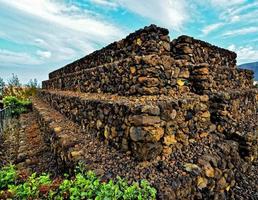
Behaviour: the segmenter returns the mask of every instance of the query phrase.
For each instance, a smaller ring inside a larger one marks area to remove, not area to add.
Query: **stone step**
[[[88,69],[86,69],[68,74],[62,77],[53,78],[47,81],[43,81],[42,85],[43,89],[55,89],[76,91],[98,93],[114,93],[122,95],[151,95],[166,94],[189,91],[188,86],[183,86],[184,82],[182,80],[189,79],[189,72],[187,67],[183,67],[179,68],[170,56],[153,54],[146,56],[135,56],[115,62]]]
[[[68,73],[80,71],[80,70],[94,67],[108,63],[111,63],[115,61],[127,58],[131,56],[138,55],[146,55],[155,53],[159,54],[165,52],[169,53],[170,49],[168,31],[167,29],[161,28],[154,25],[149,25],[151,26],[146,27],[128,35],[126,38],[116,42],[114,42],[100,50],[94,52],[76,61],[50,73],[49,76],[50,79],[60,77]]]
[[[42,83],[43,89],[54,89],[98,93],[110,93],[129,96],[134,95],[161,95],[159,94],[169,95],[177,93],[186,93],[190,91],[195,93],[202,94],[212,91],[226,91],[230,89],[253,88],[253,74],[250,70],[246,70],[226,67],[217,65],[212,67],[208,64],[201,64],[197,65],[176,61],[167,55],[159,55],[153,54],[146,56],[133,56],[129,58],[111,63],[92,68],[82,70],[67,74],[65,76],[53,78]]]
[[[167,95],[180,91],[186,92],[191,91],[199,94],[203,94],[207,91],[216,91],[241,88],[251,88],[253,83],[253,72],[249,70],[236,69],[236,53],[187,36],[181,36],[171,42],[168,35],[168,30],[152,25],[134,32],[120,42],[115,42],[100,50],[86,56],[72,63],[49,74],[49,80],[43,81],[42,85],[44,89],[54,89],[78,91],[82,92],[103,93],[110,93],[124,95],[155,95],[162,94]]]
[[[94,170],[103,181],[106,181],[117,176],[124,177],[130,182],[145,179],[158,189],[158,196],[162,199],[167,199],[171,197],[174,199],[189,199],[197,196],[203,199],[210,197],[221,199],[230,194],[230,189],[236,185],[235,181],[236,173],[245,171],[248,166],[239,156],[237,151],[238,147],[237,143],[233,141],[228,141],[211,134],[198,140],[190,140],[189,145],[180,145],[179,142],[175,144],[172,152],[167,156],[158,156],[151,161],[140,162],[132,156],[130,152],[123,153],[111,147],[97,139],[87,132],[83,132],[80,127],[62,116],[62,115],[38,99],[33,99],[33,108],[46,139],[51,146],[54,152],[60,159],[59,164],[62,165],[63,163],[71,169],[79,161],[83,163],[88,170]],[[76,102],[75,96],[72,102]]]
[[[199,137],[208,133],[215,129],[210,122],[210,114],[206,104],[208,99],[202,96],[198,96],[193,94],[185,96],[176,97],[160,96],[128,97],[106,94],[80,93],[77,92],[41,90],[38,95],[43,100],[48,103],[54,108],[69,119],[78,124],[86,131],[95,136],[99,136],[110,143],[114,146],[125,151],[129,150],[133,152],[136,157],[142,160],[148,160],[159,155],[164,147],[170,150],[173,145],[178,142],[184,144],[188,144],[190,139]]]
[[[33,107],[33,111],[35,114],[43,137],[46,144],[50,145],[52,151],[57,158],[57,164],[60,169],[65,169],[63,168],[69,169],[71,173],[74,167],[82,157],[80,156],[83,154],[82,150],[84,145],[85,135],[81,132],[79,127],[77,125],[63,117],[61,114],[54,110],[48,105],[35,97],[32,101]]]
[[[39,92],[40,98],[51,104],[51,106],[70,119],[80,125],[85,131],[89,131],[94,135],[102,138],[120,149],[133,151],[136,157],[143,159],[150,159],[161,153],[161,147],[168,146],[169,150],[172,144],[178,142],[187,144],[191,138],[197,138],[212,131],[217,131],[238,142],[243,150],[244,156],[249,159],[257,159],[257,113],[256,90],[248,90],[244,91],[234,90],[227,92],[210,93],[209,96],[200,96],[193,94],[177,96],[178,97],[158,96],[128,97],[106,94],[83,93],[64,91],[49,91],[43,90]]]

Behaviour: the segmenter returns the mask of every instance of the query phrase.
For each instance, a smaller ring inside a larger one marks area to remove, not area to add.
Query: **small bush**
[[[6,96],[5,98],[4,96],[3,103],[4,103],[4,107],[11,107],[12,111],[12,115],[17,116],[21,114],[22,113],[24,113],[31,109],[31,101],[27,100],[19,100],[17,97],[13,96]]]
[[[16,171],[14,165],[10,165],[10,166],[3,167],[0,171],[0,190],[6,189],[10,184],[14,184],[17,177]]]
[[[19,199],[37,198],[40,196],[41,188],[46,187],[48,187],[51,183],[51,181],[49,175],[45,174],[43,174],[39,176],[38,177],[36,173],[33,173],[24,183],[15,185],[9,185],[9,192],[15,197]]]
[[[81,199],[90,199],[101,200],[105,199],[109,200],[147,200],[156,199],[156,189],[150,186],[150,185],[147,181],[143,180],[140,183],[136,182],[130,185],[122,178],[118,177],[114,180],[111,180],[107,182],[103,182],[91,171],[86,172],[81,170],[81,167],[75,171],[75,174],[72,178],[65,175],[63,179],[51,180],[49,174],[43,174],[39,176],[35,173],[25,179],[19,180],[19,176],[12,164],[11,166],[5,167],[0,171],[0,198],[29,199],[55,199],[59,200],[68,199],[74,200]]]

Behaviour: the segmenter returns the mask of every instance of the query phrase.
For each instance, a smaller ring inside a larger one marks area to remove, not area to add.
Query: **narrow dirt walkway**
[[[14,163],[17,157],[17,154],[19,146],[19,132],[21,125],[19,119],[13,118],[14,119],[10,119],[10,121],[4,132],[1,136],[1,146],[0,153],[1,165],[7,165],[11,163]]]
[[[4,139],[2,155],[4,161],[1,161],[5,164],[10,163],[15,163],[19,170],[25,170],[29,172],[35,172],[40,173],[44,172],[49,173],[56,177],[59,173],[59,169],[57,168],[56,159],[51,150],[49,146],[44,142],[44,138],[42,137],[40,132],[40,128],[33,113],[30,113],[21,115],[20,120],[13,120],[12,127],[9,128],[4,135]]]

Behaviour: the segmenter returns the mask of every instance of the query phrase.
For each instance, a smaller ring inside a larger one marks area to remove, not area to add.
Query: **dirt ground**
[[[50,148],[44,141],[40,133],[40,129],[33,112],[21,115],[19,119],[12,119],[10,126],[7,128],[1,138],[0,144],[1,146],[0,157],[2,166],[10,163],[14,163],[19,170],[25,170],[29,172],[35,172],[39,173],[48,172],[55,176],[59,174],[60,170],[57,168],[56,159],[52,152]]]

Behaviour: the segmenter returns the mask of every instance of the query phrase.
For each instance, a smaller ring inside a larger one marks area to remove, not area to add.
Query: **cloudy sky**
[[[173,38],[183,34],[189,35],[232,50],[238,52],[238,64],[247,62],[258,61],[258,0],[0,0],[0,77],[7,79],[13,73],[17,74],[25,84],[30,78],[36,78],[40,81],[46,79],[49,72],[61,67],[66,64],[104,46],[115,40],[121,39],[133,31],[147,25],[154,23],[170,30],[170,37]]]

